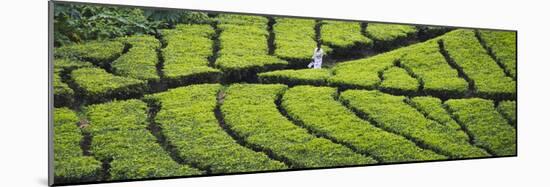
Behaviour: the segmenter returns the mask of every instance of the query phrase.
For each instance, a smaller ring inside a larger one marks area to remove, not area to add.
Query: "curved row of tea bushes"
[[[62,82],[62,80],[59,74],[54,72],[53,77],[53,84],[54,102],[54,106],[58,107],[70,105],[73,101],[74,95],[75,94],[73,90],[66,83]]]
[[[213,173],[223,173],[246,172],[287,169],[287,167],[281,162],[273,160],[263,153],[253,151],[239,144],[219,125],[214,112],[217,104],[216,96],[218,92],[222,87],[217,84],[205,84],[182,87],[145,97],[160,104],[160,109],[155,118],[155,122],[159,124],[166,139],[177,150],[177,154],[186,161],[194,164]]]
[[[167,44],[165,48],[162,49],[162,56],[164,60],[164,64],[162,71],[169,84],[177,86],[200,82],[214,82],[220,79],[221,73],[222,72],[209,66],[209,62],[208,58],[213,55],[213,44],[212,37],[215,32],[211,25],[179,24],[175,29],[167,30],[162,30],[162,34],[163,38]]]
[[[284,18],[275,18],[276,22],[273,26],[273,31],[275,35],[274,42],[275,48],[274,55],[280,58],[288,60],[295,61],[299,62],[301,64],[295,64],[305,68],[307,64],[311,61],[312,54],[318,43],[315,40],[315,29],[316,21],[312,19]]]
[[[157,143],[157,139],[147,130],[147,114],[148,110],[147,106],[144,102],[137,100],[127,100],[125,101],[116,101],[102,104],[90,105],[85,108],[85,113],[89,121],[89,125],[83,129],[91,134],[92,138],[90,152],[97,158],[105,162],[109,162],[110,167],[108,171],[110,177],[106,180],[118,180],[137,179],[180,176],[197,175],[203,174],[203,172],[187,165],[180,164],[173,160],[165,150]]]
[[[394,65],[397,60],[403,55],[399,52],[390,52],[379,55],[372,57],[349,61],[344,62],[337,65],[332,69],[334,75],[328,79],[329,85],[345,88],[375,89],[381,82],[380,75],[383,71],[389,68]]]
[[[128,98],[141,95],[147,87],[145,81],[136,79],[118,76],[111,74],[100,68],[80,68],[71,72],[71,81],[75,84],[77,93],[83,96],[90,101],[95,102],[108,100],[112,98]]]
[[[516,33],[509,31],[498,31],[480,30],[479,32],[482,39],[490,49],[495,56],[497,61],[503,64],[506,72],[510,74],[516,79],[516,63],[517,65],[516,58]]]
[[[415,37],[418,31],[415,26],[409,25],[392,24],[374,23],[369,23],[365,31],[368,37],[374,41],[374,45],[378,48],[384,49],[388,49],[392,46],[398,45],[402,40]]]
[[[419,82],[415,78],[411,77],[405,69],[398,67],[391,67],[383,72],[382,76],[383,80],[379,86],[381,90],[392,93],[404,93],[413,94],[417,92],[419,88]]]
[[[156,67],[158,62],[157,51],[160,47],[160,43],[154,36],[146,35],[137,35],[118,39],[122,42],[126,43],[131,46],[129,50],[124,54],[115,60],[111,65],[114,74],[118,75],[137,79],[150,81],[157,82],[160,80]]]
[[[226,78],[232,80],[241,80],[254,75],[258,72],[281,69],[287,66],[288,62],[280,59],[274,56],[268,55],[268,43],[267,18],[259,16],[229,15],[222,14],[218,16],[219,20],[218,28],[221,32],[219,36],[220,45],[220,49],[215,63],[217,67],[223,71]]]
[[[94,67],[92,63],[75,59],[69,58],[55,58],[53,64],[54,68],[54,72],[69,72],[76,69],[86,67]]]
[[[448,107],[459,123],[463,124],[466,128],[473,136],[475,144],[489,150],[498,156],[516,155],[516,130],[511,126],[507,122],[495,109],[493,101],[476,98],[469,99],[452,99],[445,102]]]
[[[54,179],[57,183],[86,182],[98,180],[102,169],[100,162],[89,156],[84,156],[80,144],[82,137],[81,131],[77,125],[79,119],[74,111],[67,108],[54,108],[54,130],[53,134],[54,160]]]
[[[475,36],[474,30],[460,30],[452,31],[442,37],[445,49],[451,58],[474,83],[475,90],[480,96],[487,97],[513,97],[516,93],[516,82],[511,78],[506,76],[502,69],[498,65],[487,53]]]
[[[327,80],[331,75],[330,70],[326,69],[304,69],[300,70],[280,70],[262,73],[258,74],[258,78],[261,83],[282,83],[290,86],[297,85],[315,85],[320,86],[327,85]]]
[[[365,36],[361,32],[361,22],[341,21],[333,21],[323,20],[320,33],[321,33],[321,39],[322,43],[328,45],[332,47],[345,48],[350,48],[358,46],[371,47],[373,43],[373,41]]]
[[[516,105],[516,101],[502,101],[498,104],[497,109],[513,126],[515,126],[517,125],[517,121],[516,112],[517,114]]]
[[[232,84],[225,93],[225,97],[224,102],[221,108],[226,124],[248,143],[286,159],[291,163],[293,168],[304,168],[327,167],[372,164],[377,162],[371,158],[363,156],[354,152],[350,149],[323,138],[318,138],[308,133],[306,129],[301,128],[295,125],[279,112],[277,108],[276,101],[284,92],[287,86],[278,84],[274,85],[250,84]]]
[[[470,158],[491,156],[483,150],[470,144],[468,136],[465,132],[461,131],[425,118],[423,114],[407,104],[404,96],[395,96],[376,91],[347,90],[341,94],[341,99],[359,113],[368,117],[387,130],[414,140],[427,147],[450,157],[451,158]]]
[[[336,88],[324,87],[302,86],[297,86],[287,90],[282,99],[282,106],[291,118],[298,122],[311,131],[324,137],[336,140],[337,142],[348,145],[358,152],[369,155],[383,163],[414,161],[441,160],[447,157],[419,147],[414,143],[406,139],[405,137],[390,133],[376,127],[368,122],[361,119],[335,99]]]
[[[410,104],[416,108],[419,111],[424,114],[427,118],[438,122],[439,123],[457,131],[462,131],[462,127],[458,124],[446,110],[443,105],[441,100],[438,98],[427,96],[423,97],[415,97],[410,99]]]
[[[57,48],[54,49],[54,57],[71,58],[75,58],[86,61],[90,61],[99,66],[105,67],[114,60],[120,56],[123,52],[126,46],[122,42],[118,41],[93,41],[89,42],[84,42],[86,43],[68,45]]]
[[[423,91],[431,95],[448,96],[463,96],[468,90],[468,83],[462,78],[458,76],[458,72],[447,63],[445,57],[440,53],[440,49],[436,39],[434,39],[429,41],[408,47],[406,49],[405,55],[400,60],[400,64],[406,69],[414,73],[423,84]]]

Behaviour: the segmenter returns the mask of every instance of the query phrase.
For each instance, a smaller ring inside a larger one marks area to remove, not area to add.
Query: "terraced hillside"
[[[516,112],[517,84],[515,32],[429,27],[375,23],[219,14],[211,18],[217,20],[211,24],[179,24],[156,35],[136,35],[104,41],[94,41],[54,48],[54,146],[55,180],[64,183],[137,179],[315,168],[506,156],[514,156],[517,152],[516,135],[517,121]],[[322,69],[306,69],[314,49],[319,44],[327,54]]]

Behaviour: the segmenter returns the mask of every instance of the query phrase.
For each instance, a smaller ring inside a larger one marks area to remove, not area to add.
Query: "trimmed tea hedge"
[[[174,146],[177,151],[178,155],[188,162],[192,163],[200,168],[205,168],[213,173],[228,173],[286,169],[285,165],[278,161],[272,160],[263,153],[253,151],[240,145],[220,127],[214,113],[216,106],[216,94],[222,87],[217,84],[203,84],[177,88],[169,91],[147,96],[148,100],[152,100],[161,105],[161,108],[154,121],[161,126],[162,131],[168,142]]]
[[[334,76],[333,76],[328,79],[329,85],[348,88],[374,89],[381,83],[380,75],[383,71],[394,65],[394,64],[402,55],[399,51],[397,52],[390,52],[381,54],[373,57],[356,60],[349,61],[338,64],[333,69]]]
[[[219,14],[216,18],[220,24],[230,24],[235,25],[250,26],[254,26],[263,29],[267,29],[268,18],[261,16],[248,15],[228,14]]]
[[[385,129],[409,138],[414,140],[427,147],[450,157],[451,158],[470,158],[491,156],[483,150],[470,144],[466,132],[459,131],[446,125],[442,125],[434,121],[426,119],[422,114],[404,102],[405,96],[395,96],[376,91],[349,90],[342,93],[341,98],[355,110],[361,114],[367,116]]]
[[[224,73],[225,78],[233,81],[237,81],[249,78],[259,72],[281,69],[287,66],[288,62],[280,59],[274,56],[268,55],[268,46],[267,42],[268,38],[267,23],[267,18],[258,16],[253,16],[247,17],[255,24],[241,24],[240,16],[231,16],[223,15],[217,28],[221,30],[219,38],[220,42],[220,49],[218,53],[218,57],[215,63],[217,67],[221,69]]]
[[[483,40],[489,48],[499,62],[503,64],[506,72],[510,74],[516,79],[516,63],[517,65],[516,58],[516,33],[508,31],[498,31],[480,30],[480,35]]]
[[[87,43],[68,45],[53,49],[55,57],[76,58],[81,59],[81,60],[93,62],[95,64],[100,66],[105,67],[111,62],[120,56],[125,48],[125,46],[122,42],[118,41],[92,41]]]
[[[350,48],[358,46],[362,46],[369,47],[373,44],[372,40],[362,35],[361,30],[361,22],[339,21],[332,21],[324,20],[321,29],[321,40],[323,44],[340,48]]]
[[[429,119],[436,121],[439,123],[457,131],[462,131],[461,127],[452,117],[446,110],[443,105],[441,100],[438,98],[428,96],[424,97],[415,97],[410,100],[410,104],[422,113]]]
[[[483,97],[512,97],[516,95],[516,82],[511,78],[506,76],[502,69],[498,65],[487,53],[478,41],[473,30],[468,30],[460,29],[449,33],[442,37],[445,48],[449,55],[462,69],[467,76],[474,81],[474,85],[477,93]]]
[[[275,45],[275,49],[274,54],[278,57],[284,59],[294,61],[299,63],[294,65],[305,68],[307,64],[311,61],[312,54],[318,43],[315,40],[315,29],[316,21],[311,19],[283,18],[276,18],[276,22],[273,27],[273,31],[275,35],[274,43]]]
[[[214,29],[209,25],[181,24],[176,26],[176,29],[162,31],[162,35],[167,44],[167,45],[162,51],[162,55],[164,59],[164,66],[162,70],[165,77],[171,85],[175,86],[184,85],[191,83],[210,82],[214,82],[218,81],[221,75],[221,71],[210,67],[208,58],[213,55],[212,50],[213,41],[210,39],[214,34]]]
[[[399,60],[402,66],[415,74],[423,83],[423,91],[427,92],[428,94],[448,97],[451,96],[462,96],[468,91],[468,84],[465,80],[458,76],[458,72],[447,63],[445,58],[441,53],[436,39],[406,48],[407,53]]]
[[[299,70],[281,70],[262,73],[258,74],[259,81],[263,83],[281,83],[289,85],[289,86],[306,84],[304,85],[316,85],[321,86],[327,84],[327,80],[331,75],[330,70],[326,69],[303,69]]]
[[[61,78],[59,74],[60,73],[55,73],[54,72],[53,77],[54,106],[58,107],[62,106],[66,106],[70,105],[73,101],[74,96],[74,92],[66,83],[62,82]]]
[[[101,162],[100,162],[89,156],[84,156],[80,146],[82,138],[81,132],[77,125],[79,121],[76,113],[67,108],[54,108],[54,134],[53,138],[54,154],[54,179],[57,183],[86,182],[98,180],[101,172]]]
[[[55,58],[53,63],[54,67],[54,72],[59,72],[64,71],[69,72],[75,69],[86,67],[93,67],[93,65],[89,62],[81,61],[76,59],[66,58]]]
[[[72,80],[77,87],[76,91],[92,102],[102,101],[114,98],[127,98],[140,95],[144,92],[146,85],[144,81],[126,77],[116,76],[106,72],[105,70],[97,68],[81,68],[71,72],[71,76]]]
[[[517,124],[516,109],[516,101],[501,101],[498,105],[497,110],[514,126],[518,125]]]
[[[318,138],[308,133],[306,129],[300,128],[287,119],[279,112],[275,103],[277,99],[286,90],[286,85],[238,84],[234,84],[227,90],[221,110],[228,126],[247,142],[262,149],[267,150],[278,156],[289,160],[293,168],[333,167],[338,166],[370,164],[377,163],[371,158],[362,156],[341,145],[332,143],[331,141],[323,138]]]
[[[421,149],[412,142],[401,136],[384,131],[357,117],[353,112],[341,105],[341,103],[335,100],[336,88],[324,87],[302,86],[297,86],[288,90],[284,95],[282,101],[282,105],[290,117],[299,122],[311,131],[324,137],[330,138],[347,145],[359,152],[370,155],[383,163],[413,161],[439,160],[446,159],[446,156],[440,155],[428,150]]]
[[[498,156],[516,155],[516,132],[514,128],[508,124],[506,120],[495,110],[493,102],[494,101],[477,98],[473,98],[469,99],[452,99],[445,102],[454,116],[455,116],[459,123],[462,123],[474,137],[474,143],[489,150]]]
[[[397,67],[391,67],[383,72],[382,76],[383,80],[380,85],[380,89],[392,93],[398,93],[402,94],[406,93],[408,94],[412,94],[417,92],[419,87],[419,81],[409,75],[407,71],[401,68]]]
[[[138,35],[119,39],[131,46],[127,53],[124,54],[114,61],[111,66],[114,74],[127,77],[143,80],[156,82],[160,80],[156,67],[158,61],[157,52],[158,48],[160,48],[160,43],[155,37],[148,35]]]
[[[414,38],[418,32],[415,26],[409,25],[391,24],[373,23],[369,23],[366,29],[367,34],[374,42],[375,48],[388,49],[393,46],[399,45],[404,39],[410,38]]]
[[[107,180],[144,179],[142,178],[163,177],[197,175],[202,174],[203,172],[189,166],[180,164],[174,161],[162,147],[157,143],[157,139],[147,130],[147,107],[144,102],[137,100],[125,100],[93,105],[86,107],[85,111],[90,123],[84,130],[90,133],[93,137],[90,151],[94,156],[100,160],[110,162],[109,175],[110,176]]]

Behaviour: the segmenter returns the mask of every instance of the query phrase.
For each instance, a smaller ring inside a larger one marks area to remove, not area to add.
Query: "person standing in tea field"
[[[315,49],[312,57],[313,61],[308,64],[308,68],[319,69],[323,68],[322,67],[322,60],[324,53],[320,46],[316,46],[318,47]]]

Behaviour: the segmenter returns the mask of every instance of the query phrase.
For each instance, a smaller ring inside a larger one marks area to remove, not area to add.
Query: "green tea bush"
[[[284,68],[288,65],[287,61],[278,58],[274,56],[268,55],[268,47],[267,43],[268,33],[265,26],[251,25],[222,24],[217,27],[222,30],[219,37],[220,43],[220,48],[216,62],[216,66],[222,70],[226,79],[231,80],[243,80],[255,75],[256,73],[261,72]]]
[[[422,97],[415,97],[410,99],[410,104],[422,113],[429,119],[436,121],[439,123],[457,131],[462,131],[461,127],[452,117],[446,110],[443,105],[441,100],[439,98],[428,96],[424,96]]]
[[[68,106],[72,103],[74,102],[74,92],[66,83],[62,82],[61,78],[59,74],[60,73],[54,73],[53,76],[53,82],[54,102],[54,106],[59,107],[64,106]]]
[[[411,77],[405,69],[397,67],[391,67],[383,72],[382,76],[383,80],[381,83],[379,88],[384,91],[392,93],[405,94],[413,94],[417,92],[419,88],[419,82],[415,78]]]
[[[493,101],[477,98],[473,98],[469,99],[452,99],[445,102],[448,107],[459,123],[463,124],[473,136],[475,145],[486,148],[487,149],[497,156],[516,155],[516,130],[511,126],[507,122],[495,109]]]
[[[273,31],[275,35],[274,43],[276,47],[274,53],[277,57],[288,60],[292,62],[296,62],[299,64],[291,64],[306,68],[307,63],[311,62],[311,59],[313,52],[317,45],[315,38],[315,29],[316,21],[311,19],[283,18],[276,18],[276,22],[273,27]]]
[[[383,71],[394,65],[394,63],[403,55],[398,52],[388,52],[373,57],[354,60],[344,62],[337,65],[333,68],[333,76],[328,79],[329,85],[347,88],[375,89],[381,82],[380,75]]]
[[[76,59],[66,58],[55,58],[53,63],[54,67],[54,71],[62,71],[69,72],[75,69],[86,67],[93,67],[93,64],[89,63],[91,62],[81,61]]]
[[[92,41],[84,43],[68,45],[60,47],[54,49],[54,53],[55,57],[68,58],[75,58],[80,60],[93,62],[95,64],[103,67],[107,67],[109,63],[116,59],[121,55],[125,48],[125,46],[122,42],[116,41]]]
[[[101,104],[91,105],[85,108],[85,113],[88,118],[90,123],[84,130],[90,133],[93,137],[90,152],[98,159],[104,161],[110,161],[110,167],[109,171],[110,177],[106,180],[116,180],[139,179],[155,177],[166,177],[196,175],[202,174],[203,172],[189,166],[180,164],[174,161],[162,147],[157,143],[157,139],[147,130],[147,115],[148,110],[147,106],[144,102],[133,99],[124,101],[117,101]]]
[[[300,70],[280,70],[262,73],[258,74],[259,81],[262,83],[280,83],[285,84],[290,86],[297,85],[315,85],[320,86],[327,85],[327,80],[331,75],[330,70],[326,69],[302,69]]]
[[[209,25],[185,24],[176,25],[176,29],[167,30],[163,30],[162,35],[167,44],[167,46],[161,51],[164,59],[164,66],[162,70],[165,77],[171,85],[175,86],[201,82],[214,82],[220,79],[221,73],[222,72],[209,66],[208,57],[212,56],[212,48],[213,42],[211,38],[214,33],[213,28]]]
[[[369,47],[373,44],[372,40],[362,35],[361,30],[361,25],[359,22],[339,21],[330,21],[324,20],[321,29],[321,39],[322,43],[332,46],[340,48],[351,48],[357,46]]]
[[[277,156],[288,159],[293,168],[303,168],[330,167],[351,165],[372,164],[377,162],[371,158],[362,156],[341,145],[332,143],[331,141],[323,138],[318,138],[308,133],[306,129],[300,128],[287,119],[279,112],[275,103],[287,87],[279,84],[273,85],[249,84],[234,84],[226,91],[224,102],[221,108],[225,121],[229,127],[247,142],[264,150],[268,150]]]
[[[510,74],[516,79],[516,63],[517,65],[516,58],[516,33],[507,31],[496,31],[482,30],[479,31],[481,39],[484,41],[496,58],[496,60],[503,64],[506,72]]]
[[[131,46],[127,53],[124,54],[114,61],[111,66],[113,72],[117,75],[153,82],[157,82],[161,79],[157,73],[156,65],[158,64],[157,49],[160,48],[160,43],[155,37],[148,35],[138,35],[119,39]]]
[[[257,27],[261,29],[267,29],[268,18],[262,16],[248,15],[228,14],[219,14],[216,18],[220,24],[228,24],[235,25],[248,26],[252,26]]]
[[[165,137],[176,149],[180,157],[189,162],[202,168],[206,168],[213,173],[224,173],[245,172],[286,169],[285,164],[271,159],[263,153],[253,151],[240,145],[220,127],[216,118],[214,111],[217,104],[216,96],[222,85],[214,84],[204,84],[182,87],[152,95],[146,96],[147,100],[152,100],[156,103],[160,104],[160,109],[155,118],[155,122],[159,124]]]
[[[516,105],[516,101],[501,101],[498,105],[497,109],[504,117],[510,121],[513,126],[516,126],[517,124],[517,119],[516,112],[517,114]]]
[[[516,82],[511,78],[506,76],[502,69],[498,65],[487,53],[485,49],[481,45],[476,38],[473,30],[459,30],[453,31],[443,36],[442,38],[445,48],[449,55],[462,69],[469,78],[473,80],[476,91],[480,96],[493,98],[496,97],[512,97],[516,95]]]
[[[67,108],[54,108],[54,134],[53,138],[54,144],[54,180],[58,183],[83,182],[94,181],[100,178],[101,166],[102,163],[89,156],[84,156],[80,146],[82,138],[81,132],[77,125],[79,119],[76,114],[76,113]]]
[[[402,136],[387,132],[374,126],[368,122],[361,119],[335,99],[336,88],[324,87],[302,86],[297,86],[288,90],[283,96],[282,105],[290,117],[299,122],[311,131],[324,137],[328,137],[349,146],[362,153],[370,155],[383,163],[413,161],[440,160],[448,158],[428,150],[422,149]]]
[[[403,40],[415,38],[418,31],[415,26],[409,25],[391,24],[373,23],[369,23],[366,29],[366,32],[370,39],[374,40],[374,47],[381,49],[389,49],[396,46],[400,45]]]
[[[71,72],[71,76],[72,80],[76,86],[76,91],[90,101],[94,102],[107,100],[113,98],[127,98],[140,95],[144,92],[146,85],[144,81],[126,77],[116,76],[106,72],[105,70],[97,68],[81,68]]]
[[[376,91],[349,90],[342,93],[341,98],[355,110],[361,114],[367,116],[385,129],[400,135],[410,138],[423,145],[452,158],[470,158],[491,156],[483,150],[470,144],[466,133],[425,118],[422,114],[404,102],[405,96],[395,96]]]
[[[423,91],[429,94],[448,97],[451,96],[462,96],[468,91],[468,84],[465,80],[458,76],[458,72],[447,63],[445,57],[438,51],[440,50],[436,39],[411,46],[406,48],[407,53],[399,60],[402,66],[415,74],[423,83]]]

